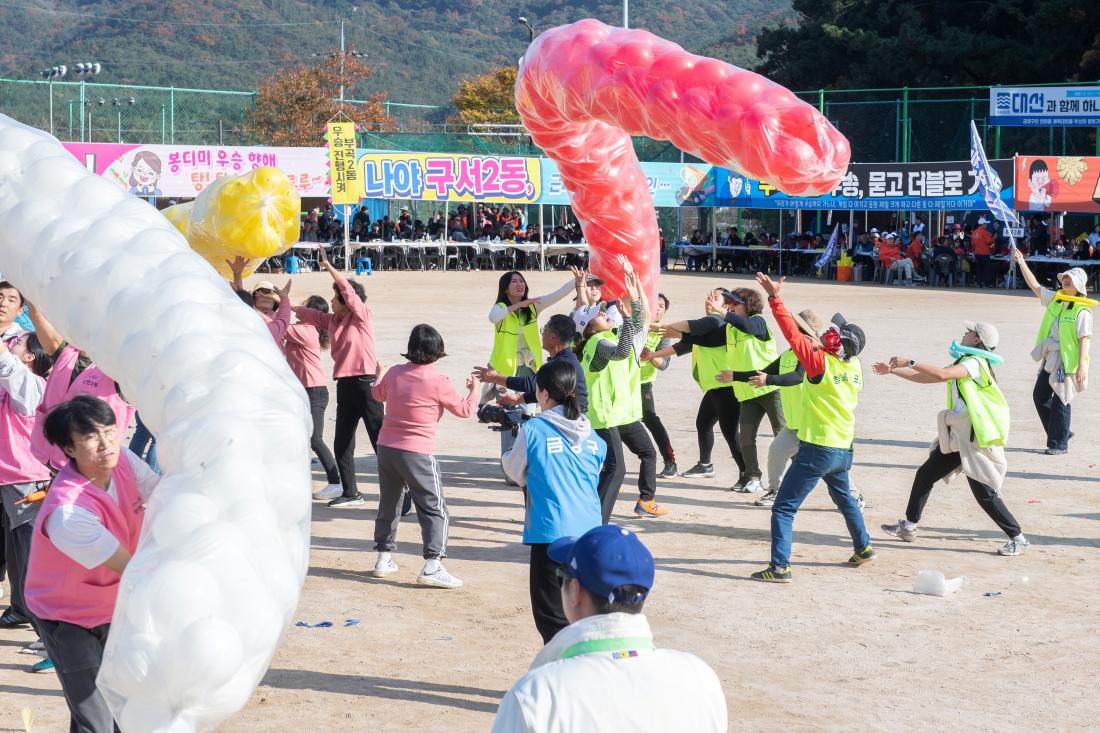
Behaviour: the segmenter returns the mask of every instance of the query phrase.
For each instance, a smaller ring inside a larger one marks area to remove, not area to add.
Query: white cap
[[[976,332],[984,345],[990,350],[995,350],[999,342],[999,330],[992,324],[987,322],[977,321],[964,321],[963,326],[969,330]]]
[[[601,303],[596,305],[587,305],[579,307],[573,314],[573,319],[577,328],[578,334],[582,334],[589,323],[606,308],[606,303]]]

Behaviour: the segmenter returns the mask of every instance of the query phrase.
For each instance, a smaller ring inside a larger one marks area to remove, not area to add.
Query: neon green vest
[[[803,395],[802,394],[802,382],[796,385],[780,388],[780,395],[786,427],[796,432],[801,421]],[[798,360],[793,350],[789,349],[780,356],[779,374],[784,375],[795,371],[798,365]]]
[[[647,361],[640,365],[641,379],[641,384],[651,383],[655,381],[658,369],[651,362]],[[662,339],[661,333],[650,333],[647,337],[645,344],[646,348],[652,351],[656,351]]]
[[[855,412],[859,394],[863,386],[861,365],[858,359],[854,357],[847,361],[826,354],[824,375],[817,385],[805,379],[802,388],[803,397],[801,419],[798,435],[800,441],[820,446],[850,450],[854,442]]]
[[[993,378],[986,360],[980,357],[964,356],[953,363],[960,364],[965,358],[975,358],[979,365],[980,376],[977,380],[969,378],[947,381],[948,393],[947,404],[948,410],[954,410],[954,393],[952,382],[957,383],[957,389],[966,407],[973,428],[975,439],[980,447],[1001,446],[1006,445],[1010,424],[1010,415],[1007,401]]]
[[[542,366],[542,350],[537,318],[532,318],[529,322],[520,324],[522,310],[505,315],[503,320],[495,326],[494,342],[489,364],[495,371],[505,376],[514,376],[517,370],[516,357],[519,334],[522,331],[527,347],[533,354],[535,372]],[[508,303],[497,303],[506,307]]]
[[[1078,372],[1079,362],[1079,345],[1076,329],[1076,322],[1079,311],[1087,306],[1077,303],[1065,303],[1054,299],[1046,308],[1036,340],[1036,346],[1047,338],[1056,318],[1058,325],[1058,338],[1060,354],[1065,373],[1072,374]],[[1084,366],[1088,368],[1087,353],[1084,359]]]
[[[585,374],[588,392],[588,404],[587,415],[594,430],[630,424],[641,419],[642,413],[641,386],[641,372],[638,360],[632,354],[625,359],[609,361],[605,368],[597,372],[592,372],[590,367],[599,343],[604,340],[618,340],[618,329],[614,329],[591,336],[585,346],[580,360]]]
[[[720,372],[731,369],[731,353],[728,344],[724,346],[710,347],[692,346],[692,373],[693,377],[704,393],[717,388],[730,388],[729,384],[720,383],[715,378]],[[728,342],[728,331],[734,330],[726,325]]]
[[[774,339],[768,330],[768,341],[763,341],[738,329],[727,326],[727,333],[730,344],[732,370],[742,372],[760,370],[775,360],[778,355]],[[769,393],[779,389],[775,386],[753,387],[746,382],[733,382],[733,389],[738,401],[746,401]],[[762,315],[756,314],[749,318],[764,320]]]

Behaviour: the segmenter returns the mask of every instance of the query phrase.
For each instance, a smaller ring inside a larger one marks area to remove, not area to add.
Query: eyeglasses
[[[118,435],[116,426],[108,426],[97,431],[81,435],[72,442],[87,445],[94,445],[99,443],[106,444],[116,443]]]
[[[559,587],[563,587],[565,583],[575,577],[563,567],[561,565],[555,569],[555,575],[558,580]]]

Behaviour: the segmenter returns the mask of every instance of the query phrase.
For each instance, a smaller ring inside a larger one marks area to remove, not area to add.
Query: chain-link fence
[[[798,93],[798,97],[820,109],[850,140],[855,162],[962,160],[969,158],[969,120],[974,120],[982,133],[989,157],[1008,157],[1016,153],[1054,155],[1100,155],[1096,127],[989,128],[989,86],[915,89],[824,90]],[[73,141],[206,144],[264,144],[249,137],[245,122],[256,96],[253,92],[189,89],[73,81],[0,80],[0,110],[28,124],[52,131],[60,139]],[[396,120],[396,131],[362,133],[361,145],[372,148],[434,152],[522,155],[542,154],[518,128],[515,132],[473,132],[452,122],[455,111],[453,107],[392,102],[385,102],[386,114]],[[667,142],[635,137],[635,147],[641,161],[680,161],[680,152]]]

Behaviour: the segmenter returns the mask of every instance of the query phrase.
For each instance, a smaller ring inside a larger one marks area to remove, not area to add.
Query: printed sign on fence
[[[1031,212],[1062,211],[1073,213],[1100,213],[1100,157],[1079,157],[1017,156],[1015,174],[1017,183],[1015,206],[1018,210]]]
[[[63,143],[67,150],[89,170],[112,181],[132,194],[148,199],[162,197],[192,198],[218,178],[237,175],[264,166],[279,168],[288,176],[300,196],[327,196],[327,159],[323,148],[300,148],[225,146],[157,145],[136,145],[101,143]]]
[[[989,124],[995,126],[1100,126],[1100,86],[1089,87],[1018,87],[990,89],[990,115]]]
[[[360,151],[358,166],[362,178],[364,198],[403,199],[437,201],[472,201],[529,204],[538,202],[542,191],[540,160],[536,158]]]

